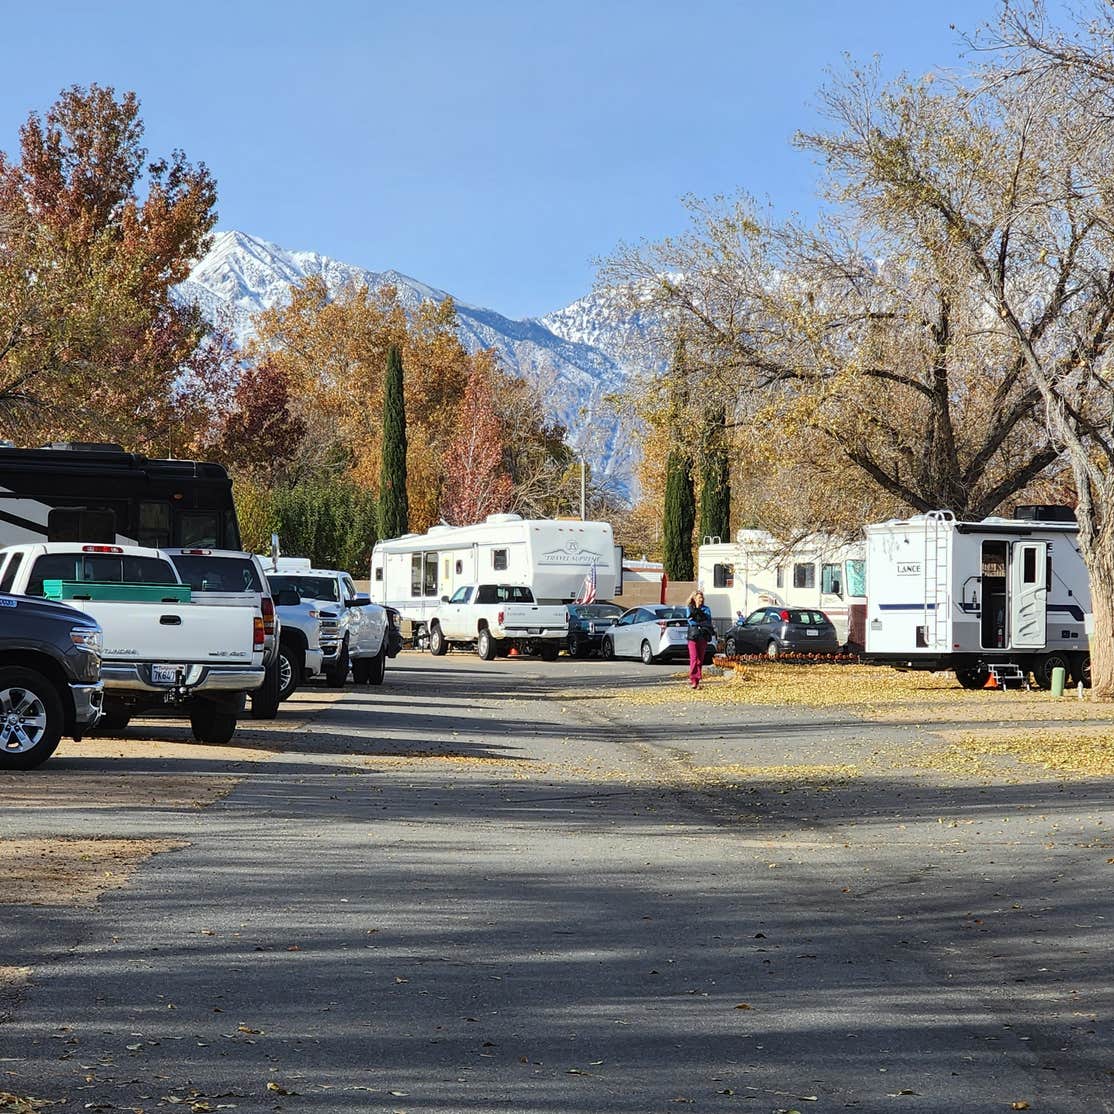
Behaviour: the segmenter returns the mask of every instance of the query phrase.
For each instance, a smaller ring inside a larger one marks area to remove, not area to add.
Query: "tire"
[[[735,640],[732,636],[728,636],[725,640],[724,649],[725,654],[730,657],[737,656],[737,645]]]
[[[776,641],[771,639],[767,645],[766,650],[766,655],[768,659],[775,660],[779,658],[782,652],[780,647]]]
[[[348,642],[344,640],[336,662],[325,670],[325,676],[327,685],[332,688],[343,688],[347,680],[351,662],[350,662]]]
[[[567,649],[568,656],[571,658],[582,658],[587,656],[589,648],[586,639],[581,635],[574,632],[568,636]]]
[[[1091,666],[1089,654],[1082,654],[1073,663],[1071,674],[1072,683],[1077,685],[1081,682],[1088,690],[1091,686]]]
[[[372,685],[382,685],[385,676],[387,655],[385,642],[375,657],[367,660],[366,679],[365,683]]]
[[[131,713],[125,708],[115,706],[106,709],[97,723],[96,730],[117,733],[121,733],[127,729],[131,718]]]
[[[990,672],[982,666],[969,666],[967,667],[957,667],[954,672],[957,682],[965,689],[972,690],[984,688]]]
[[[289,644],[284,642],[280,644],[278,662],[279,702],[287,701],[297,689],[304,670],[304,656]]]
[[[365,685],[369,683],[369,679],[372,659],[364,658],[358,658],[352,660],[351,670],[354,683],[358,685]]]
[[[544,641],[539,643],[537,652],[543,661],[555,661],[559,655],[560,650],[559,643]]]
[[[615,653],[613,641],[610,637],[605,636],[601,643],[601,657],[605,660],[611,661],[615,659]]]
[[[491,635],[489,629],[485,628],[479,631],[477,642],[477,654],[482,660],[489,661],[494,660],[497,654],[497,648],[496,641]]]
[[[649,642],[645,639],[640,646],[640,657],[644,665],[653,665],[656,659]]]
[[[221,745],[228,743],[235,733],[237,725],[237,717],[235,713],[207,702],[200,702],[192,708],[190,716],[193,735],[198,742]]]
[[[0,769],[31,769],[45,762],[54,752],[60,741],[65,719],[61,699],[55,687],[47,677],[31,669],[12,667],[0,669]]]
[[[429,648],[432,655],[437,656],[443,656],[448,653],[449,645],[439,625],[436,624],[431,627],[429,637]]]
[[[1052,673],[1055,668],[1063,668],[1065,672],[1065,685],[1072,672],[1072,664],[1069,654],[1062,652],[1052,652],[1036,658],[1033,663],[1032,673],[1034,681],[1038,688],[1047,690],[1052,688]]]
[[[280,693],[280,663],[277,654],[275,662],[267,668],[263,684],[250,695],[251,716],[255,719],[272,719],[276,717],[281,700]]]

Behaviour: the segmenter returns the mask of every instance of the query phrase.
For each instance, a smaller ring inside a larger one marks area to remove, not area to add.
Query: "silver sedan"
[[[605,660],[620,657],[639,657],[646,665],[669,658],[688,659],[687,632],[688,628],[687,607],[672,605],[644,605],[626,611],[604,635],[601,644],[601,655]],[[714,652],[717,643],[713,640],[708,647],[708,654]]]

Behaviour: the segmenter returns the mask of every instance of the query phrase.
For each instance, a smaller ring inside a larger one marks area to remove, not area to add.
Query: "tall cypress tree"
[[[665,574],[673,581],[688,581],[694,579],[694,571],[692,545],[696,514],[691,459],[682,449],[674,449],[667,460],[663,523],[663,561]]]
[[[726,408],[722,405],[714,405],[706,410],[702,442],[701,461],[700,515],[699,533],[701,540],[705,537],[717,537],[725,542],[729,541],[730,491],[730,467],[725,437],[726,419]]]
[[[379,536],[384,539],[394,538],[406,533],[409,526],[406,462],[407,447],[403,368],[400,349],[393,345],[388,348],[384,386],[384,403],[379,508]]]

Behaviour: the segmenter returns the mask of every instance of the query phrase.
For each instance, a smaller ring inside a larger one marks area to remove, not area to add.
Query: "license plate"
[[[165,665],[153,665],[151,668],[151,677],[152,683],[159,684],[174,684],[177,679],[180,667]]]
[[[531,635],[541,635],[541,628],[528,628],[527,633]]]
[[[805,632],[807,637],[819,637],[819,631],[815,630],[808,630]]]

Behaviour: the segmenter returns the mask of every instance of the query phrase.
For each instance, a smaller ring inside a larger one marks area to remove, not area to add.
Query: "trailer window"
[[[96,508],[58,507],[50,510],[48,516],[48,542],[81,542],[112,544],[116,542],[116,513],[110,508]]]
[[[157,548],[171,545],[171,509],[169,503],[163,502],[143,501],[138,504],[138,522],[137,541],[139,545]]]
[[[492,557],[493,569],[499,571],[505,571],[508,567],[508,549],[497,549],[492,551]]]
[[[815,588],[815,563],[795,563],[793,567],[793,588]]]
[[[459,559],[455,563],[455,574],[459,576],[463,573],[463,561]]]
[[[733,587],[734,570],[733,566],[729,564],[722,564],[716,563],[713,568],[713,586],[717,588],[729,588]]]
[[[218,536],[219,518],[216,512],[191,512],[182,514],[179,519],[177,544],[182,547],[218,547],[220,543]]]
[[[847,595],[853,597],[865,597],[866,593],[865,586],[865,560],[847,560],[846,565],[846,579],[845,583]]]
[[[376,567],[374,570],[374,578],[376,582],[383,582],[383,567]]]
[[[424,596],[436,596],[438,592],[438,558],[436,553],[427,553],[425,557],[424,574]]]
[[[841,581],[841,566],[837,564],[824,564],[822,568],[821,591],[826,594],[830,594],[842,597],[843,593],[843,585]]]
[[[1023,566],[1022,575],[1023,583],[1028,585],[1037,583],[1037,553],[1035,547],[1029,546],[1023,547]]]
[[[776,569],[776,587],[780,589],[784,587],[784,567],[779,564]]]
[[[422,593],[422,577],[423,559],[421,554],[413,554],[411,560],[411,596],[415,598],[421,597]]]

